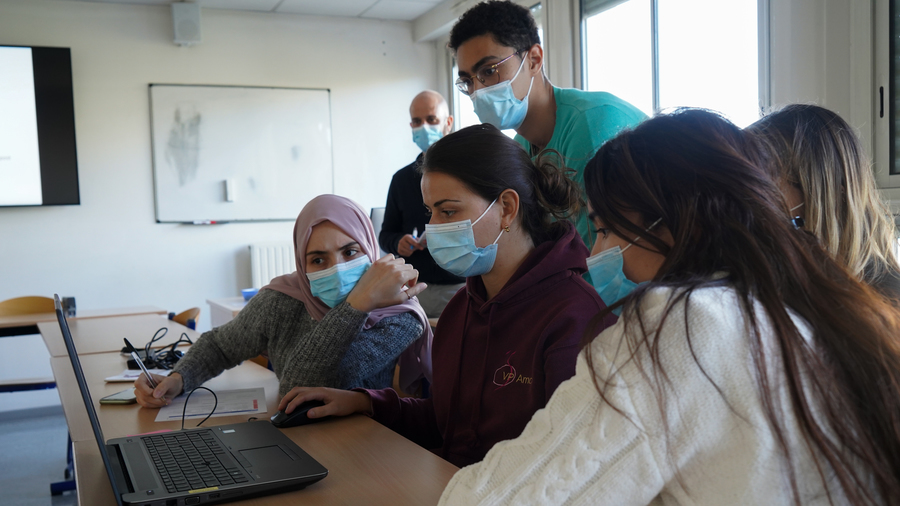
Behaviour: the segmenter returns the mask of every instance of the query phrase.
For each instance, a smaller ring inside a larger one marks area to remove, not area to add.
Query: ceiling
[[[204,8],[227,9],[260,12],[369,18],[374,19],[412,21],[437,5],[442,0],[196,0]],[[107,3],[157,5],[168,5],[175,2],[171,0],[77,0]]]

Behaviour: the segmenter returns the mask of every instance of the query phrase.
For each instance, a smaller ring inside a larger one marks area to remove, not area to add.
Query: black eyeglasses
[[[499,81],[499,74],[498,67],[520,53],[518,51],[494,64],[483,67],[476,72],[475,77],[482,85],[487,86],[496,85]],[[472,77],[465,77],[461,76],[454,82],[460,92],[468,96],[474,92],[474,82]]]

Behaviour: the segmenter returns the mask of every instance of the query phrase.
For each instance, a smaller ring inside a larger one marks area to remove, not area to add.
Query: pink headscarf
[[[372,263],[377,260],[379,251],[373,226],[368,216],[358,204],[349,199],[331,194],[316,196],[302,209],[295,223],[294,234],[296,272],[274,278],[270,283],[262,288],[278,291],[303,302],[307,310],[317,322],[331,309],[311,293],[310,283],[306,275],[306,251],[312,228],[321,222],[329,221],[357,242]],[[413,298],[397,305],[376,309],[370,313],[363,328],[368,329],[387,317],[410,312],[422,323],[424,329],[420,337],[400,355],[400,388],[408,392],[416,381],[423,377],[432,382],[432,366],[431,353],[433,334],[426,315],[417,299]]]

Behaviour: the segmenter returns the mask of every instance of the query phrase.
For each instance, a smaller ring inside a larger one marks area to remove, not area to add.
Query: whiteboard
[[[193,223],[270,220],[294,220],[304,205],[315,196],[333,192],[332,140],[329,89],[312,89],[150,84],[152,146],[156,213],[157,222]]]

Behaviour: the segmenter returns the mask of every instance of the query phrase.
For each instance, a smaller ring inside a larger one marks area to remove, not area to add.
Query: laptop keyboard
[[[148,450],[168,491],[172,493],[247,482],[248,480],[242,470],[235,466],[233,459],[218,459],[226,452],[210,431],[192,431],[184,433],[166,434],[142,437],[141,439]]]

